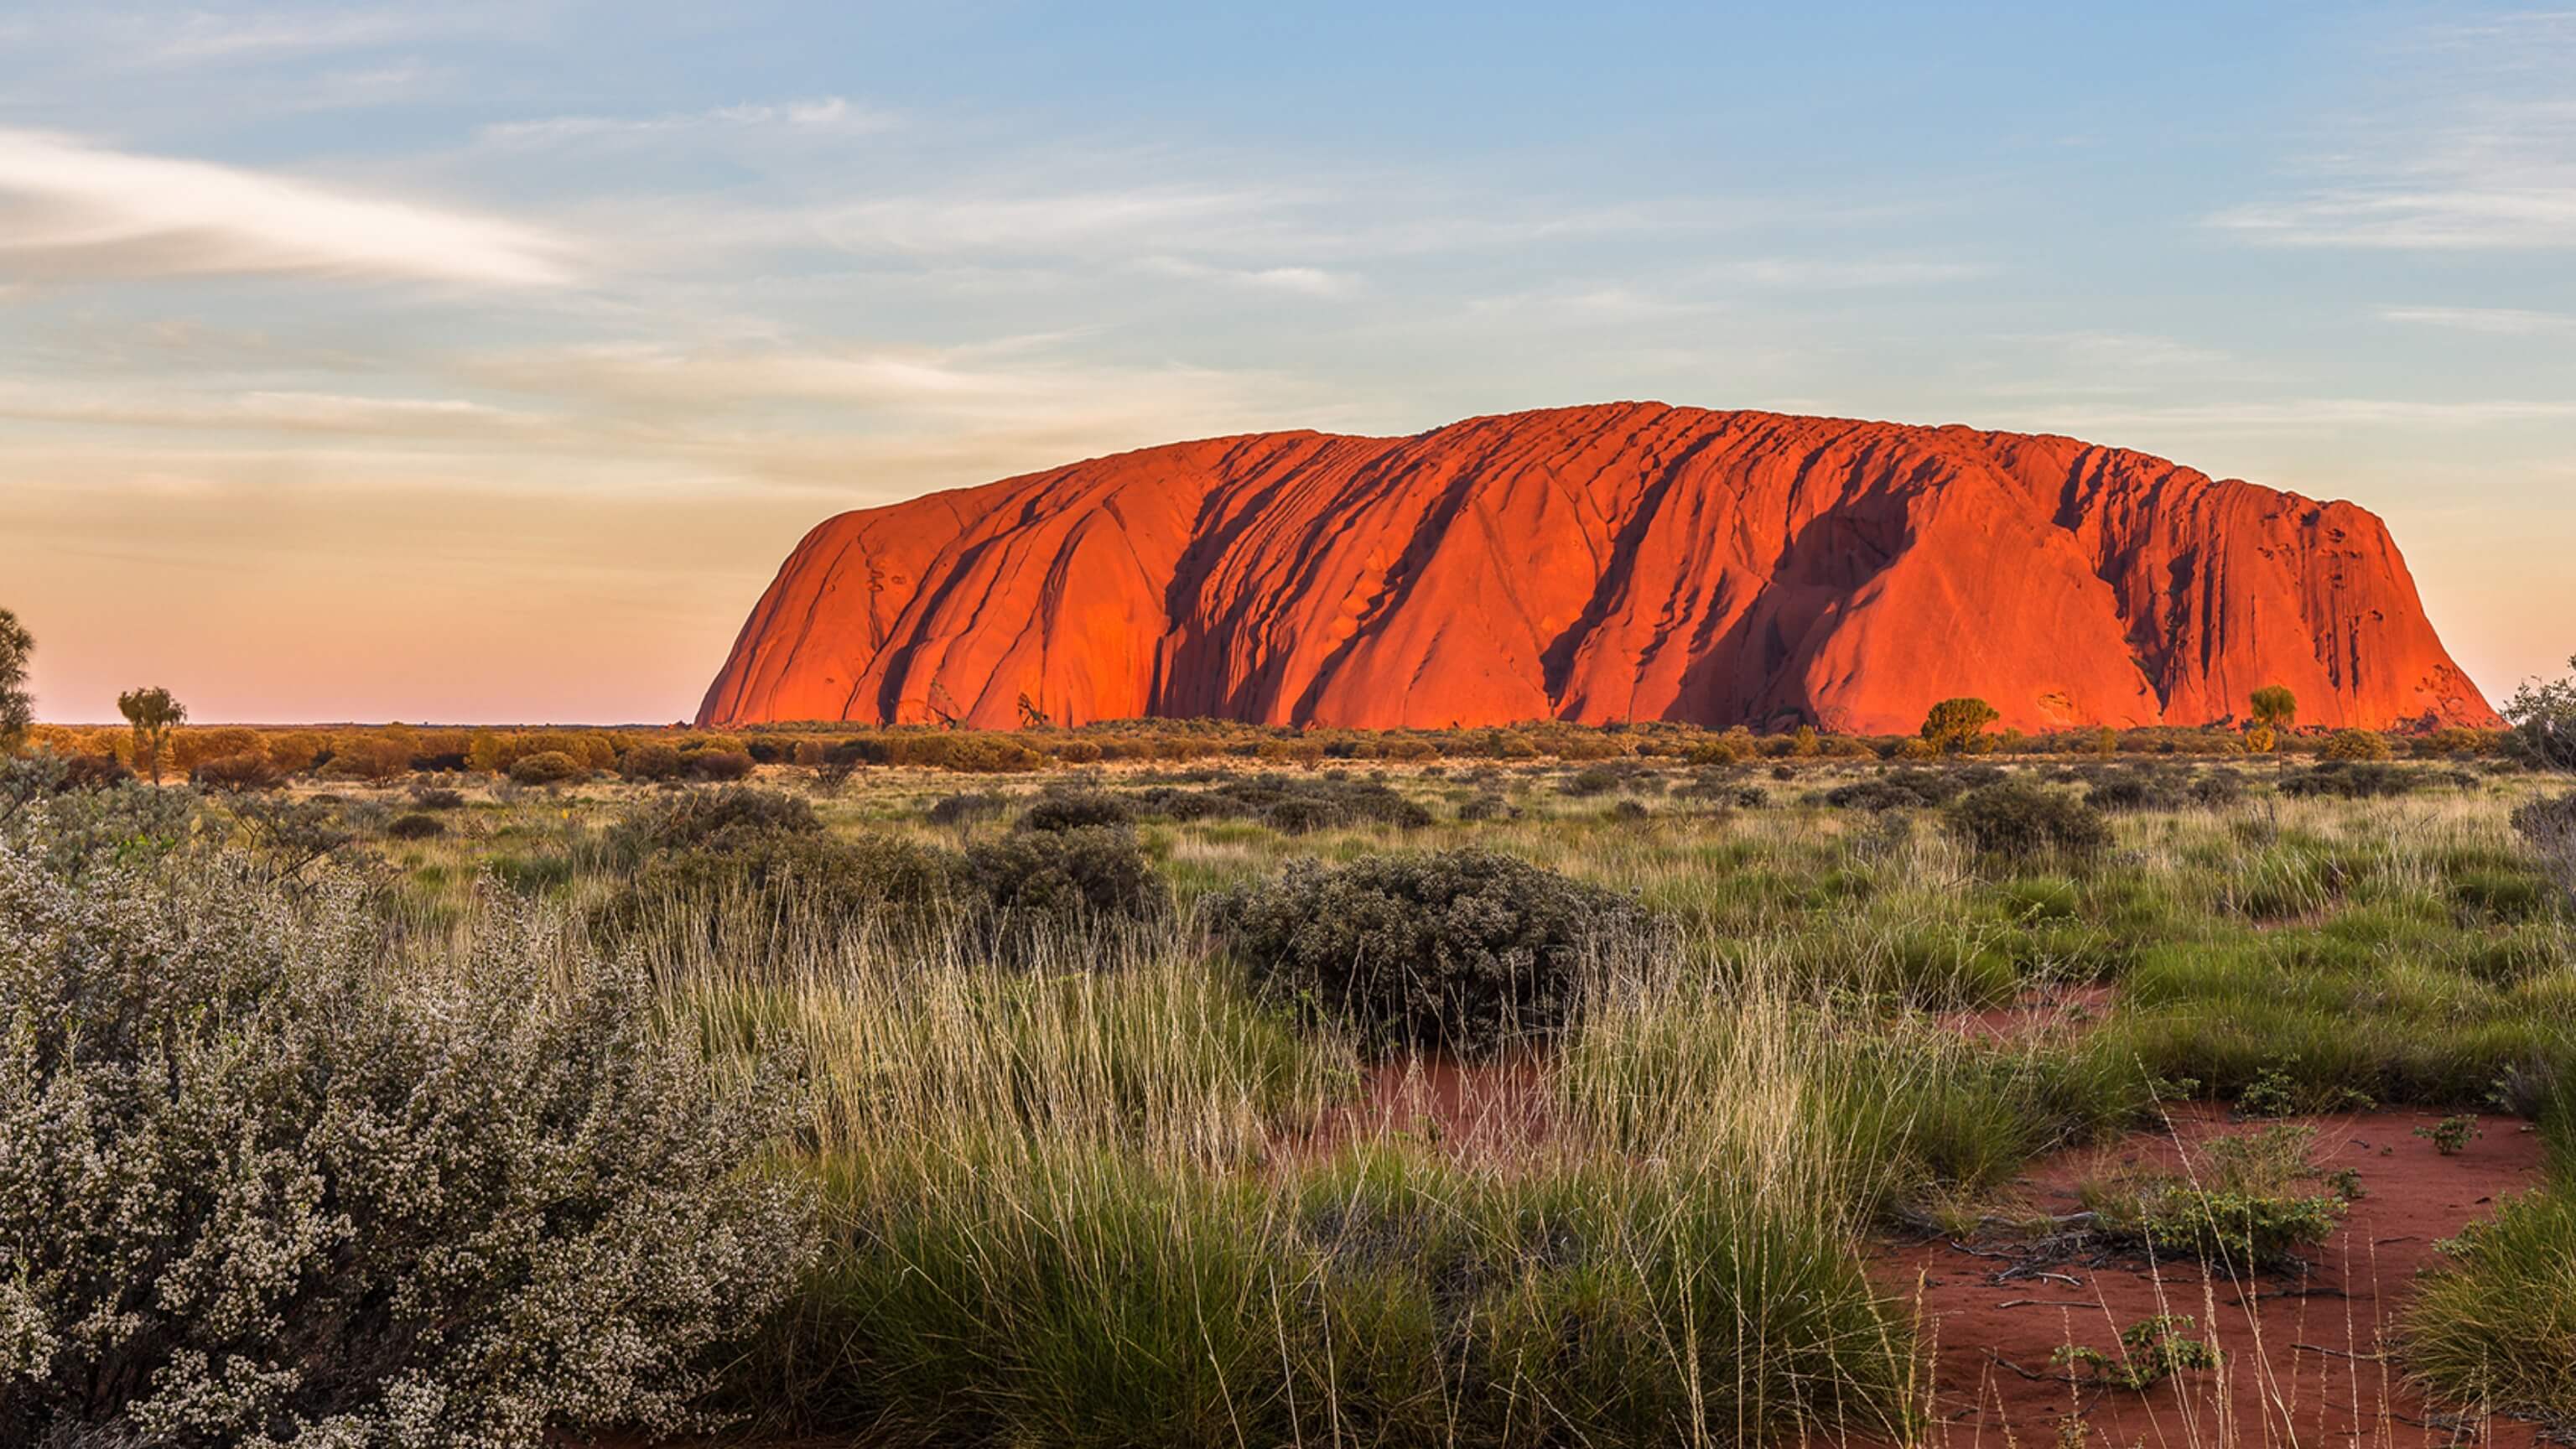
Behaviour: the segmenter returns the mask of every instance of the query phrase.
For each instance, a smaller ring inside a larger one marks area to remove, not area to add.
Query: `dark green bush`
[[[999,793],[978,791],[951,794],[938,799],[925,811],[925,819],[930,824],[944,827],[965,825],[975,820],[999,816],[1008,808],[1009,798]]]
[[[2090,808],[2107,813],[2130,813],[2177,809],[2190,798],[2184,789],[2171,780],[2141,772],[2126,772],[2102,780],[2091,787],[2083,798]]]
[[[998,929],[1015,936],[1036,936],[1051,927],[1078,927],[1150,920],[1169,912],[1169,889],[1131,830],[1119,826],[1079,825],[1057,829],[1022,831],[968,847],[965,874]]]
[[[1896,809],[1935,808],[1952,801],[1964,788],[1957,773],[1933,770],[1900,769],[1836,787],[1825,793],[1825,803],[1834,808],[1876,812]]]
[[[1479,1054],[1563,1031],[1576,1008],[1584,952],[1630,949],[1645,936],[1649,918],[1633,899],[1502,854],[1474,849],[1434,854],[1372,855],[1336,867],[1300,860],[1274,880],[1241,885],[1213,899],[1211,928],[1263,996],[1348,1026],[1373,1049],[1424,1047]]]
[[[2352,800],[2396,797],[2411,793],[2428,778],[2421,771],[2382,760],[2331,758],[2281,782],[2281,793],[2295,797],[2328,797]]]
[[[750,786],[734,786],[710,790],[689,790],[669,799],[652,801],[629,812],[614,830],[619,837],[641,848],[663,850],[714,847],[755,836],[776,835],[813,835],[825,829],[809,803],[801,797]]]
[[[2053,854],[2079,860],[2096,857],[2111,845],[2114,833],[2102,812],[2068,794],[2030,783],[2010,782],[1987,785],[1970,791],[1948,806],[1944,816],[1951,829],[1978,853],[2014,860],[2028,860]]]
[[[1212,819],[1254,819],[1286,834],[1365,823],[1384,823],[1403,829],[1420,829],[1432,823],[1431,811],[1382,782],[1323,776],[1299,778],[1266,775],[1225,779],[1206,791],[1160,786],[1132,797],[1139,813],[1180,821]]]
[[[1133,813],[1125,803],[1106,793],[1096,790],[1063,790],[1046,792],[1030,805],[1017,823],[1021,830],[1050,832],[1097,827],[1123,827],[1132,823]]]
[[[903,937],[918,935],[950,917],[969,901],[970,884],[963,860],[953,852],[894,838],[768,831],[722,835],[705,845],[649,853],[600,911],[597,928],[614,937],[647,928],[698,931],[715,940],[721,910],[742,907],[761,920],[805,922],[828,931],[866,925]]]
[[[131,782],[136,778],[134,772],[111,755],[75,755],[66,760],[63,789],[100,790]]]
[[[421,813],[412,813],[396,817],[386,827],[385,833],[392,839],[414,841],[438,838],[446,833],[446,826],[434,816]]]

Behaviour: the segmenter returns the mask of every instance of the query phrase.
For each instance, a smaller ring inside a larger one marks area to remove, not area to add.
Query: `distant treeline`
[[[1270,765],[1316,765],[1334,761],[1396,762],[1663,758],[1701,765],[1788,759],[1920,759],[1946,753],[2043,756],[2242,755],[2254,751],[2246,733],[2229,727],[1976,733],[1942,746],[1921,735],[1860,737],[1802,729],[1769,735],[1656,721],[1588,726],[1545,720],[1504,727],[1406,730],[1264,727],[1217,720],[1139,720],[1005,731],[816,723],[721,731],[674,727],[554,728],[383,726],[325,728],[189,726],[170,731],[165,762],[182,774],[369,781],[440,772],[514,775],[538,784],[602,773],[643,780],[741,778],[763,764],[835,770],[898,765],[970,773],[1010,773],[1105,762],[1194,762],[1238,759]],[[2449,758],[2505,754],[2508,732],[2450,728],[2418,733],[2315,731],[2281,734],[2278,753]],[[37,725],[26,744],[61,755],[140,768],[134,733],[119,727]]]

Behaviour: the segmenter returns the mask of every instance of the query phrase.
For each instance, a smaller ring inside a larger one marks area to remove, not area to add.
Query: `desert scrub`
[[[1207,914],[1212,934],[1243,968],[1261,996],[1350,1029],[1370,1050],[1422,1047],[1479,1055],[1558,1035],[1573,1014],[1586,954],[1633,952],[1651,931],[1651,920],[1632,898],[1496,852],[1470,849],[1446,853],[1366,856],[1338,867],[1298,860],[1276,879],[1237,886],[1209,900]]]
[[[2309,1162],[2316,1131],[2306,1126],[2276,1125],[2251,1134],[2218,1138],[2201,1145],[2189,1173],[2149,1172],[2089,1183],[2082,1189],[2086,1206],[2097,1215],[2097,1231],[2111,1243],[2139,1248],[2161,1258],[2188,1257],[2225,1266],[2230,1271],[2295,1266],[2301,1252],[2322,1243],[2341,1221],[2357,1185],[2349,1178],[2332,1178]]]
[[[1062,1445],[1768,1443],[1801,1435],[1905,1437],[1912,1346],[1898,1316],[1884,1310],[1834,1216],[1711,1167],[1598,1160],[1497,1175],[1398,1150],[1369,1150],[1268,1175],[1210,1176],[1124,1155],[1048,1153],[909,1162],[887,1153],[825,1164],[833,1247],[762,1364],[787,1370],[787,1382],[745,1383],[798,1431],[864,1429],[927,1442]]]
[[[970,907],[973,887],[962,855],[903,838],[762,830],[730,833],[707,845],[651,852],[607,895],[591,918],[602,941],[635,943],[657,964],[686,953],[694,942],[712,942],[731,925],[764,931],[782,957],[805,934],[864,930],[901,941],[943,928]]]
[[[2088,863],[2109,849],[2114,835],[2104,812],[2069,794],[2018,780],[1980,786],[1945,806],[1944,819],[1954,833],[1979,854],[2019,862],[2053,857]]]
[[[723,1343],[778,1303],[813,1250],[810,1201],[760,1164],[784,1121],[774,1083],[718,1088],[695,1053],[663,1038],[637,975],[600,965],[535,915],[498,914],[451,960],[389,958],[380,921],[334,885],[290,896],[253,873],[217,869],[103,874],[78,885],[0,850],[0,1210],[0,1441],[200,1444],[283,1442],[539,1445],[552,1430],[691,1428]]]
[[[1172,894],[1137,836],[1124,824],[1072,823],[1091,814],[1078,806],[1032,824],[1024,817],[1021,827],[1000,838],[971,844],[965,852],[965,876],[976,895],[998,942],[1016,950],[1025,949],[1030,936],[1157,920],[1169,913]]]

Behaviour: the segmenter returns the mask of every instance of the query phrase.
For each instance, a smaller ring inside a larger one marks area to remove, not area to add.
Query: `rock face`
[[[1058,724],[1150,715],[1374,727],[1657,719],[1870,733],[1909,732],[1941,698],[1973,693],[2020,729],[2213,723],[2242,715],[2255,688],[2282,683],[2299,697],[2302,724],[2378,727],[2417,723],[2492,725],[2496,716],[2435,636],[2396,545],[2374,515],[2067,438],[1619,403],[1482,418],[1400,440],[1282,432],[1173,444],[831,518],[805,537],[753,611],[698,714],[710,726],[804,719],[1015,726],[1030,706]]]

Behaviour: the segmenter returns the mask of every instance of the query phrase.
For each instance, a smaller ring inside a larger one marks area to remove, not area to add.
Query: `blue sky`
[[[2456,655],[2497,696],[2576,647],[2576,12],[2444,5],[1637,7],[517,4],[0,8],[0,594],[40,635],[40,712],[95,719],[132,683],[168,683],[205,718],[668,719],[687,713],[757,591],[800,533],[827,514],[1134,445],[1265,426],[1408,432],[1471,414],[1625,397],[2067,432],[2383,512]]]

